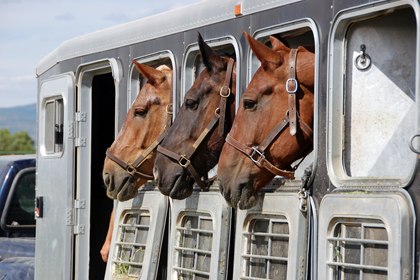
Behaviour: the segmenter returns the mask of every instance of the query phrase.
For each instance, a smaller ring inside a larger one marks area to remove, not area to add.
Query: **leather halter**
[[[299,85],[296,79],[296,67],[297,49],[291,49],[289,57],[289,77],[286,82],[286,90],[288,94],[288,100],[289,110],[286,112],[284,117],[274,128],[261,144],[257,146],[250,147],[241,143],[228,134],[226,138],[226,142],[236,149],[244,154],[248,157],[260,168],[264,168],[275,175],[282,176],[288,179],[294,179],[294,171],[284,170],[280,169],[266,159],[264,154],[269,145],[279,136],[288,124],[291,136],[296,135],[297,127],[297,123],[304,134],[311,138],[313,133],[311,128],[300,118],[299,113],[296,108],[296,93],[299,89]]]
[[[132,177],[139,176],[146,179],[153,180],[154,176],[138,171],[147,158],[157,147],[162,141],[166,135],[168,129],[172,123],[172,104],[168,104],[166,107],[167,118],[165,128],[163,132],[160,135],[151,145],[141,152],[141,153],[134,162],[130,164],[119,158],[112,153],[111,153],[109,147],[106,152],[106,156],[120,166],[124,170]]]
[[[234,60],[229,57],[224,84],[221,88],[219,93],[221,98],[220,100],[219,107],[215,110],[215,114],[207,126],[199,136],[192,146],[188,148],[186,152],[182,154],[178,154],[160,145],[157,147],[157,151],[162,154],[176,161],[183,168],[187,169],[201,189],[204,190],[206,189],[206,183],[201,180],[201,177],[192,164],[190,159],[193,155],[202,142],[206,137],[213,129],[216,124],[219,123],[219,127],[218,132],[220,136],[224,135],[225,116],[227,104],[227,100],[231,92],[230,88],[231,78],[233,74]]]

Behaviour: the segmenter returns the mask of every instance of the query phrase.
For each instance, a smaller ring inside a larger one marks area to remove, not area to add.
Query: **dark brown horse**
[[[206,188],[206,183],[201,179],[207,176],[208,171],[217,164],[227,131],[230,129],[234,116],[235,105],[236,79],[236,72],[234,60],[226,56],[216,54],[199,35],[199,45],[202,61],[205,67],[186,94],[184,101],[167,135],[158,148],[158,154],[155,161],[154,174],[159,188],[162,193],[176,199],[184,199],[192,193],[195,181],[201,188]]]
[[[294,173],[291,164],[309,153],[312,149],[312,135],[314,108],[314,54],[301,47],[290,49],[274,37],[270,37],[272,49],[245,33],[246,38],[253,52],[261,62],[261,66],[257,70],[241,99],[241,103],[231,130],[227,138],[220,157],[218,167],[218,183],[224,197],[231,206],[246,209],[255,205],[257,192],[277,175],[287,178],[294,178]]]
[[[149,66],[132,61],[138,70],[147,80],[128,112],[121,129],[117,137],[111,146],[107,151],[103,171],[103,179],[107,189],[107,195],[111,198],[123,201],[133,198],[137,195],[138,188],[149,180],[153,179],[153,164],[155,159],[157,146],[163,138],[165,129],[171,123],[172,113],[171,95],[172,91],[172,70],[168,67],[163,65],[155,69]]]

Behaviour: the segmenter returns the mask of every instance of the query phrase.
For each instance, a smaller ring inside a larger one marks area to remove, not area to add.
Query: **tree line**
[[[7,129],[0,129],[0,154],[18,154],[35,153],[34,140],[32,140],[28,133],[24,131],[20,131],[13,134]]]

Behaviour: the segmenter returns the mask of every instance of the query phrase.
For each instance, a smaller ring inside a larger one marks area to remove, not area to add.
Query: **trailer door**
[[[73,130],[74,100],[75,93],[74,78],[73,73],[67,73],[49,79],[41,83],[38,101],[38,140],[37,163],[36,194],[37,209],[36,238],[35,279],[71,279],[73,271],[73,200],[74,194],[73,187],[74,183],[73,178],[74,155]]]
[[[75,142],[75,164],[76,168],[75,179],[75,208],[77,224],[75,235],[75,279],[104,279],[106,264],[103,262],[99,254],[107,232],[110,215],[113,205],[113,201],[107,197],[102,178],[102,172],[106,149],[112,144],[115,136],[115,106],[122,74],[120,62],[115,59],[105,59],[80,65],[76,74],[78,87],[76,107],[77,135]]]

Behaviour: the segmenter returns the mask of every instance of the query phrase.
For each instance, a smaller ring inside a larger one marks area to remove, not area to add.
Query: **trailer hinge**
[[[74,203],[74,208],[77,209],[85,209],[86,205],[86,201],[84,200],[75,200]]]
[[[74,200],[74,208],[72,209],[67,211],[67,220],[66,224],[72,226],[73,226],[73,234],[77,235],[81,235],[85,234],[85,225],[79,224],[76,220],[81,215],[77,212],[79,211],[86,208],[86,201],[84,200]]]
[[[85,112],[75,112],[75,120],[78,122],[86,122],[87,117],[87,113]]]
[[[80,132],[81,130],[80,123],[82,122],[86,122],[87,118],[87,113],[85,112],[75,112],[75,124],[77,128],[77,136],[75,139],[75,146],[78,147],[85,147],[86,145],[86,137],[82,137]]]
[[[84,235],[85,233],[85,226],[83,225],[75,225],[74,228],[73,233],[76,235]]]

